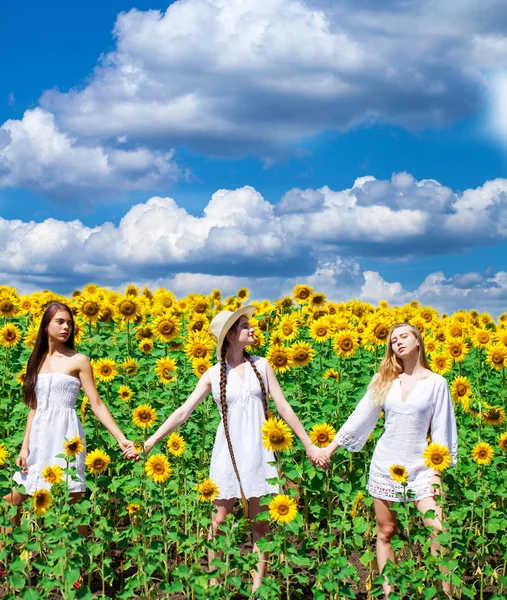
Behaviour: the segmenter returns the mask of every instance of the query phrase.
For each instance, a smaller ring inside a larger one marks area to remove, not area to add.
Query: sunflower
[[[289,449],[293,443],[293,433],[290,428],[286,425],[284,421],[275,417],[272,417],[264,422],[261,430],[262,434],[263,445],[269,450],[280,452]]]
[[[129,377],[135,376],[139,368],[139,364],[136,360],[132,358],[127,358],[121,365],[121,367],[124,373]]]
[[[208,318],[204,315],[200,315],[195,313],[190,316],[189,323],[187,327],[188,331],[193,333],[209,329],[209,323]]]
[[[507,348],[498,344],[493,344],[490,348],[488,352],[487,359],[491,367],[495,368],[500,370],[507,366]]]
[[[93,323],[99,320],[103,298],[97,294],[91,295],[80,295],[74,303],[79,315],[88,322]]]
[[[108,467],[111,460],[107,453],[100,449],[96,449],[91,452],[87,453],[85,463],[88,468],[92,474],[96,475],[104,473]]]
[[[85,334],[84,328],[81,322],[77,319],[75,319],[74,324],[74,340],[76,345],[78,345],[83,341]]]
[[[462,322],[457,321],[453,321],[448,325],[446,329],[447,337],[455,339],[460,338],[464,338],[466,331],[465,327],[463,326]]]
[[[16,379],[19,385],[23,387],[25,383],[26,377],[26,367],[24,367],[21,372],[18,373],[16,377]]]
[[[118,298],[116,302],[116,311],[119,317],[125,322],[133,322],[143,317],[143,304],[140,299],[135,296],[126,294]]]
[[[406,469],[403,465],[394,464],[389,467],[389,471],[392,479],[396,482],[401,484],[405,484],[408,476],[408,473]]]
[[[171,315],[161,315],[153,321],[153,325],[156,335],[160,341],[168,342],[178,337],[180,333],[180,329],[181,325],[179,320],[175,317]]]
[[[494,342],[499,344],[502,345],[507,348],[507,330],[503,329],[499,329],[496,333]]]
[[[456,402],[461,401],[465,397],[470,397],[472,390],[472,385],[467,377],[456,377],[451,384],[451,395],[452,399]]]
[[[5,293],[0,296],[0,316],[7,318],[14,316],[18,312],[19,308],[19,299],[14,295],[9,293],[5,294]]]
[[[313,347],[308,343],[304,342],[297,342],[290,347],[292,358],[293,363],[295,367],[304,367],[308,365],[315,357],[315,351]]]
[[[425,339],[425,350],[428,355],[431,356],[437,352],[439,346],[439,342],[436,339],[432,338],[429,338]]]
[[[297,515],[297,506],[295,500],[284,494],[279,494],[273,498],[269,505],[269,514],[274,521],[282,523],[290,523]]]
[[[452,357],[454,361],[459,363],[464,361],[469,351],[468,347],[465,344],[461,339],[455,339],[448,341],[445,347],[445,351]]]
[[[420,309],[419,316],[425,321],[427,329],[432,329],[436,324],[438,320],[438,311],[428,306],[425,306]]]
[[[131,388],[129,386],[125,385],[121,385],[118,390],[117,392],[120,399],[124,402],[126,402],[130,400],[133,396],[133,392]]]
[[[313,340],[319,343],[323,343],[332,336],[332,330],[330,326],[329,319],[325,317],[313,321],[310,327],[310,335]]]
[[[8,456],[9,453],[8,452],[4,445],[0,443],[0,465],[4,465]]]
[[[370,323],[365,333],[364,337],[366,341],[377,346],[380,345],[385,345],[388,339],[390,332],[390,320],[386,314],[382,314],[375,317]]]
[[[311,296],[310,301],[310,305],[315,308],[316,307],[321,307],[325,305],[326,303],[326,297],[324,293],[320,292],[314,292]]]
[[[323,377],[326,379],[332,379],[336,381],[337,383],[339,380],[339,373],[335,370],[333,368],[330,368],[324,373]]]
[[[156,483],[163,483],[172,475],[172,469],[168,460],[163,454],[155,454],[148,458],[145,464],[145,474]]]
[[[357,337],[354,331],[350,330],[341,330],[335,335],[333,344],[335,352],[340,356],[345,357],[351,357],[359,347],[359,342]]]
[[[482,412],[482,418],[485,424],[492,425],[496,427],[501,425],[504,423],[506,416],[506,412],[504,408],[500,406],[493,406],[488,408]]]
[[[202,501],[207,501],[211,502],[217,497],[219,493],[219,489],[216,483],[211,480],[212,479],[206,478],[202,483],[197,486],[197,490],[199,494],[199,499]]]
[[[76,457],[79,453],[83,452],[85,448],[84,441],[79,435],[77,435],[69,440],[65,440],[63,445],[64,449],[64,452],[67,457]]]
[[[250,291],[245,287],[241,287],[236,293],[237,298],[243,302],[247,301],[249,297],[250,293]]]
[[[419,316],[415,316],[415,317],[410,318],[410,324],[418,330],[420,334],[421,334],[424,338],[427,327],[427,325],[426,320]]]
[[[139,287],[132,283],[126,286],[124,291],[125,295],[129,296],[133,296],[135,297],[139,295]]]
[[[0,328],[0,344],[5,347],[11,348],[17,346],[21,340],[21,331],[15,324],[9,323]]]
[[[156,410],[147,404],[143,404],[135,408],[132,413],[132,421],[136,426],[144,429],[153,426],[157,418]]]
[[[141,511],[141,504],[137,503],[128,503],[126,507],[128,514],[134,516],[140,513]]]
[[[107,302],[102,304],[99,319],[100,322],[105,323],[110,323],[113,318],[114,320],[115,314],[115,308],[111,303]]]
[[[451,357],[446,353],[442,353],[431,356],[431,364],[432,370],[436,373],[440,375],[444,375],[451,370],[453,361]]]
[[[314,425],[311,429],[309,433],[309,437],[313,444],[321,448],[326,447],[331,443],[336,435],[336,430],[332,426],[327,423],[320,424]]]
[[[502,451],[507,452],[507,431],[503,433],[498,437],[498,444],[501,450],[504,450]]]
[[[95,284],[91,283],[90,284],[86,284],[83,289],[83,293],[91,295],[96,294],[99,292],[99,286]]]
[[[287,341],[291,341],[296,338],[299,332],[298,327],[298,319],[297,315],[293,313],[289,315],[284,315],[281,319],[276,329],[276,331],[282,340]]]
[[[449,450],[445,445],[434,442],[427,445],[423,453],[423,457],[427,466],[435,471],[442,471],[448,468],[451,464],[451,455]]]
[[[84,395],[80,408],[81,416],[83,422],[86,422],[86,409],[89,403],[89,399],[87,395]]]
[[[492,344],[493,338],[492,332],[486,329],[476,329],[472,336],[472,343],[474,347],[479,347],[488,348]]]
[[[173,455],[177,457],[181,456],[185,452],[186,443],[184,439],[179,433],[173,432],[169,437],[167,441],[167,448],[169,452]]]
[[[63,481],[63,477],[64,471],[60,466],[56,465],[50,466],[49,465],[44,468],[42,472],[42,476],[46,482],[52,485],[61,483]]]
[[[148,354],[153,350],[154,344],[153,340],[149,338],[144,338],[139,341],[138,347],[140,351],[144,354]]]
[[[206,357],[202,359],[196,359],[192,361],[192,369],[194,374],[199,378],[211,367],[211,362]]]
[[[293,364],[292,355],[290,349],[286,348],[282,345],[273,345],[269,347],[266,357],[267,361],[271,364],[274,370],[280,373],[283,373],[290,369]]]
[[[108,383],[113,381],[117,374],[118,370],[117,365],[114,360],[107,358],[103,358],[92,361],[93,370],[95,378],[102,382]]]
[[[51,504],[51,495],[49,491],[45,489],[40,489],[33,492],[32,503],[34,513],[38,516],[44,515],[47,511]]]
[[[485,442],[479,442],[473,447],[472,452],[472,460],[479,465],[486,465],[490,463],[494,456],[494,451],[492,447],[489,443]]]
[[[310,302],[313,291],[312,287],[308,285],[304,284],[298,284],[293,288],[292,294],[295,300],[301,305],[307,304]]]
[[[166,357],[161,358],[157,359],[155,369],[154,369],[156,374],[164,385],[168,384],[176,378],[176,374],[177,368],[175,361],[171,359]]]
[[[32,300],[30,296],[26,295],[19,297],[19,309],[22,315],[30,314],[32,310],[33,306]]]
[[[354,501],[350,515],[353,518],[357,517],[358,512],[363,500],[364,496],[363,492],[359,491],[358,491]]]
[[[150,325],[146,325],[144,326],[139,326],[136,331],[135,338],[135,339],[139,341],[145,339],[150,339],[150,340],[154,338],[155,334],[151,326]]]
[[[212,352],[216,344],[211,335],[207,330],[193,333],[188,337],[188,339],[185,349],[185,353],[190,360],[201,358],[209,358],[212,354]]]

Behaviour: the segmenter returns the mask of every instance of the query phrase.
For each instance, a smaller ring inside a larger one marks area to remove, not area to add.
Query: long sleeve
[[[452,459],[451,466],[455,466],[457,462],[458,444],[457,429],[453,406],[447,382],[443,377],[434,389],[433,408],[433,413],[430,427],[430,431],[432,442],[440,443],[446,446],[451,453]]]
[[[348,419],[335,436],[334,440],[339,446],[343,446],[348,450],[354,452],[360,451],[363,447],[374,428],[378,420],[382,407],[375,405],[368,391],[360,401]]]

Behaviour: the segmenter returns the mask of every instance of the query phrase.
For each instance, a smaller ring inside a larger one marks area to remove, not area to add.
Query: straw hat
[[[226,335],[232,326],[241,316],[245,316],[249,319],[251,318],[256,309],[254,306],[249,305],[241,308],[233,312],[226,310],[220,312],[214,317],[210,324],[210,330],[217,340],[216,354],[218,359],[220,360],[222,347]]]

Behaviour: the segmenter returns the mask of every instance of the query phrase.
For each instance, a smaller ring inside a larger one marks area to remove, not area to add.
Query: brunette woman
[[[33,351],[28,361],[23,393],[25,402],[29,409],[24,439],[16,463],[22,470],[14,475],[14,481],[24,487],[24,493],[16,489],[4,497],[8,504],[18,505],[40,488],[50,489],[51,485],[45,481],[42,472],[48,466],[66,467],[66,460],[56,457],[64,453],[64,441],[74,440],[77,448],[82,444],[83,450],[76,455],[77,480],[69,479],[68,484],[73,500],[77,500],[85,488],[85,438],[83,429],[74,407],[82,386],[95,415],[118,442],[125,456],[130,458],[137,456],[132,442],[128,441],[116,424],[107,407],[99,397],[95,384],[89,357],[74,351],[74,321],[71,309],[64,304],[53,302],[44,311]]]
[[[442,528],[442,509],[434,500],[440,484],[440,476],[425,464],[423,453],[428,444],[427,435],[431,436],[431,441],[445,445],[452,455],[451,467],[457,462],[457,433],[454,413],[447,382],[443,377],[432,372],[426,358],[423,339],[417,329],[408,323],[401,323],[394,326],[390,334],[385,356],[365,395],[329,446],[322,451],[328,459],[340,445],[355,453],[362,448],[373,430],[382,409],[385,415],[385,430],[377,444],[371,462],[367,489],[373,497],[377,524],[377,559],[380,573],[388,560],[395,561],[391,540],[397,529],[396,513],[391,508],[393,502],[404,501],[405,497],[414,502],[416,508],[424,515],[429,511],[434,511],[436,516],[424,519],[424,524],[433,528],[432,539]],[[391,476],[389,468],[394,465],[403,465],[408,473],[405,494],[401,483],[397,483]],[[432,554],[440,554],[440,545],[435,540],[432,544]],[[383,587],[387,598],[390,592],[390,587],[386,581]],[[450,592],[450,584],[445,582],[443,591]]]
[[[217,339],[217,356],[220,360],[201,377],[194,391],[183,405],[178,408],[147,441],[145,446],[148,451],[159,441],[185,422],[199,403],[211,392],[217,404],[221,419],[217,432],[211,460],[210,477],[218,485],[219,494],[215,502],[216,511],[213,516],[213,534],[216,535],[220,524],[232,510],[236,499],[248,499],[249,513],[252,523],[254,550],[260,558],[254,573],[253,591],[259,587],[265,571],[266,555],[258,550],[256,541],[267,534],[269,527],[268,522],[258,522],[252,521],[261,510],[259,502],[263,495],[277,493],[277,488],[265,480],[277,476],[277,468],[267,463],[275,460],[273,453],[262,446],[261,426],[268,417],[268,393],[271,394],[280,415],[294,431],[305,447],[309,459],[316,464],[318,459],[326,464],[328,460],[322,458],[319,449],[313,445],[294,412],[286,400],[270,364],[263,358],[250,356],[244,348],[254,343],[254,331],[248,322],[256,309],[250,305],[233,312],[223,311],[216,315],[210,326],[211,331]]]

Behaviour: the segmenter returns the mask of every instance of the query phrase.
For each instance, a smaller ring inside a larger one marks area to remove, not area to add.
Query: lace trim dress
[[[250,364],[246,362],[244,373],[244,382],[236,371],[226,364],[227,374],[226,397],[228,409],[228,424],[233,450],[245,495],[248,498],[278,493],[277,487],[268,483],[266,479],[278,476],[276,467],[267,463],[275,461],[273,453],[262,446],[261,428],[265,421],[260,384]],[[240,498],[239,487],[230,456],[222,420],[221,419],[216,435],[210,466],[210,478],[218,485],[219,491],[218,499]],[[222,413],[220,399],[220,362],[209,370],[213,395],[221,417]],[[266,359],[259,357],[252,357],[267,390]]]
[[[28,473],[24,474],[20,472],[14,473],[14,481],[18,484],[24,486],[27,494],[31,495],[40,488],[51,489],[51,484],[47,483],[42,476],[43,469],[47,466],[59,465],[62,469],[66,467],[66,462],[64,458],[57,458],[57,455],[64,453],[63,444],[65,440],[79,435],[84,441],[85,437],[81,423],[74,408],[81,386],[80,380],[72,376],[60,373],[43,373],[38,375],[36,387],[37,405],[30,434],[27,464]],[[85,492],[85,453],[83,450],[72,464],[77,468],[79,482],[69,478],[68,484],[71,492]]]
[[[408,473],[407,484],[407,499],[418,500],[434,495],[435,491],[431,483],[436,473],[424,464],[423,453],[428,444],[427,436],[429,432],[432,442],[442,443],[449,448],[452,456],[451,466],[455,466],[457,462],[458,443],[455,416],[447,382],[442,376],[433,373],[427,378],[419,380],[407,399],[403,401],[401,394],[401,381],[397,378],[390,387],[383,407],[376,406],[367,392],[335,437],[335,442],[353,452],[361,450],[373,430],[382,409],[385,414],[385,429],[375,448],[370,467],[367,489],[373,497],[391,501],[403,501],[403,486],[392,479],[389,472],[389,467],[394,464],[404,465]]]

